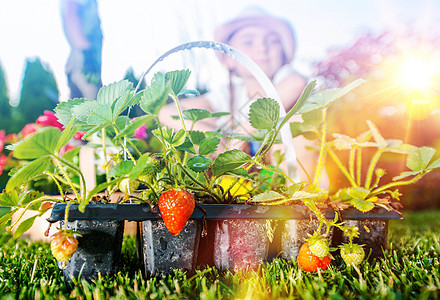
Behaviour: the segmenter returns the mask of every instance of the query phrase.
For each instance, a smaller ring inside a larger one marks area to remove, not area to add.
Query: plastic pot
[[[396,210],[389,211],[381,207],[376,207],[369,212],[363,213],[354,208],[351,207],[340,211],[340,216],[345,225],[352,226],[357,226],[359,230],[359,237],[353,239],[353,242],[364,246],[365,253],[370,260],[374,258],[379,258],[384,256],[384,250],[388,249],[388,224],[389,220],[403,220],[402,215]],[[349,243],[349,238],[343,235],[343,234],[338,228],[335,232],[333,240],[336,245],[343,243]]]

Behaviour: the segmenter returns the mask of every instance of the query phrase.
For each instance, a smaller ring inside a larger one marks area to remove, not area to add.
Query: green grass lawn
[[[404,214],[405,221],[391,221],[389,231],[390,248],[386,253],[386,258],[363,264],[359,269],[346,268],[341,259],[337,254],[329,270],[319,273],[306,273],[299,270],[296,262],[279,260],[263,265],[260,270],[243,274],[221,273],[211,267],[199,270],[191,277],[180,271],[176,270],[173,276],[144,279],[138,268],[136,254],[134,238],[125,238],[122,255],[122,267],[119,273],[111,278],[102,278],[93,283],[79,282],[72,289],[64,283],[62,274],[50,252],[49,244],[42,243],[34,243],[24,240],[14,241],[9,234],[4,233],[0,234],[0,298],[5,299],[68,299],[72,298],[87,299],[199,299],[318,299],[322,298],[335,299],[440,299],[440,211],[421,212]]]

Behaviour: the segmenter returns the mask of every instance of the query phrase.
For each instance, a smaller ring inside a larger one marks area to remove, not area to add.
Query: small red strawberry
[[[361,245],[355,244],[349,243],[351,244],[344,244],[340,246],[340,252],[341,256],[346,264],[348,265],[352,265],[356,266],[360,264],[364,259],[365,255],[365,251],[363,249]]]
[[[163,219],[167,228],[173,236],[178,235],[185,225],[192,214],[194,210],[195,204],[194,198],[192,194],[184,190],[177,190],[171,189],[161,194],[160,198],[158,203],[160,212]]]
[[[60,262],[64,267],[68,261],[76,251],[78,247],[78,243],[77,239],[73,236],[73,232],[60,230],[51,237],[51,243],[50,241],[52,255],[56,258],[56,260]]]
[[[321,259],[317,256],[312,253],[309,247],[309,242],[306,242],[300,249],[298,256],[298,262],[300,267],[304,270],[310,272],[314,272],[318,270],[318,269],[325,270],[327,269],[331,262],[331,258],[328,256],[326,256]]]

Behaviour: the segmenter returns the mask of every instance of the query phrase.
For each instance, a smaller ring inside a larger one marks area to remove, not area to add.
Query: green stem
[[[102,128],[101,133],[102,139],[101,137],[101,142],[103,147],[104,159],[106,163],[105,165],[106,181],[107,183],[110,182],[110,177],[108,176],[109,172],[109,165],[108,161],[109,161],[107,157],[107,152],[105,140],[105,130],[106,129]],[[107,189],[108,192],[110,192],[112,187],[108,186]]]
[[[66,206],[65,211],[64,226],[65,224],[63,231],[66,232],[67,230],[68,217],[69,213],[69,208],[72,202],[73,201],[69,201]]]
[[[416,176],[409,180],[404,181],[400,181],[392,182],[380,187],[373,190],[370,194],[372,196],[379,194],[384,191],[390,188],[397,186],[402,186],[412,184],[416,182],[423,176],[426,174],[427,174],[427,172],[425,173],[420,173],[416,175]]]
[[[379,148],[371,160],[369,166],[368,171],[366,176],[365,189],[369,189],[370,187],[374,171],[375,168],[378,161],[384,150],[380,148]]]
[[[61,157],[53,156],[57,159],[55,159],[56,163],[59,167],[64,176],[68,182],[74,193],[77,200],[80,201],[81,198],[80,197],[77,190],[74,186],[67,173],[64,169],[60,162],[61,161],[64,163]],[[79,173],[82,179],[82,174],[79,170]],[[84,190],[84,200],[85,198],[85,188]],[[75,169],[78,173],[78,169],[77,171],[75,166]],[[84,188],[85,186],[85,180],[84,182]]]
[[[324,149],[326,141],[327,128],[326,125],[326,109],[322,109],[322,129],[320,145],[320,149],[318,162],[317,166],[314,180],[312,186],[317,187],[320,180],[321,173],[324,166],[324,155],[325,149]]]
[[[57,187],[61,196],[62,194],[63,196],[64,192],[59,182],[55,176],[56,175],[49,172],[45,171],[44,173],[51,177],[54,181],[57,186]]]
[[[49,196],[45,196],[47,195],[40,197],[31,201],[25,206],[23,210],[19,216],[15,221],[10,227],[11,228],[15,227],[29,208],[32,205],[39,202],[46,200],[53,200],[58,202],[59,200],[59,199]]]
[[[358,187],[357,183],[354,180],[354,179],[347,170],[341,162],[337,156],[329,146],[327,146],[327,151],[330,155],[333,160],[341,171],[346,177],[352,186],[356,188]]]
[[[122,147],[123,147],[125,152],[129,155],[130,159],[134,162],[135,165],[136,163],[136,161],[126,146],[124,142],[120,143]],[[118,131],[115,125],[113,125],[113,127],[115,131],[116,135],[118,135]],[[135,149],[137,148],[135,147],[134,147]]]
[[[355,153],[356,151],[354,147],[352,147],[350,151],[349,162],[349,168],[350,174],[352,178],[355,178],[355,173],[354,169],[355,161]]]
[[[356,166],[356,175],[357,185],[359,186],[361,185],[361,181],[362,163],[362,149],[359,147],[357,147]]]

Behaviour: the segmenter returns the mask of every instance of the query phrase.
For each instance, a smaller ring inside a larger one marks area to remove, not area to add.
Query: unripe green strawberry
[[[134,192],[138,187],[140,183],[136,180],[132,180],[128,178],[125,178],[119,182],[119,190],[125,194],[128,195]]]
[[[309,247],[311,252],[316,256],[322,259],[324,257],[329,256],[330,251],[329,246],[327,239],[322,236],[319,232],[315,232],[308,240],[309,242]]]
[[[137,176],[140,181],[149,183],[155,178],[157,173],[153,164],[146,164],[141,174],[141,175]]]
[[[157,154],[151,156],[152,160],[152,164],[154,167],[156,172],[158,172],[162,171],[165,167],[165,161],[161,155]]]
[[[56,258],[57,261],[61,263],[64,268],[67,262],[72,256],[76,251],[78,247],[78,240],[74,237],[72,232],[64,231],[59,231],[53,235],[52,235],[50,244],[51,248],[52,255]]]
[[[340,253],[342,258],[347,265],[352,265],[356,266],[360,264],[361,264],[364,259],[365,255],[365,253],[361,245],[355,244],[344,244],[340,246]]]

